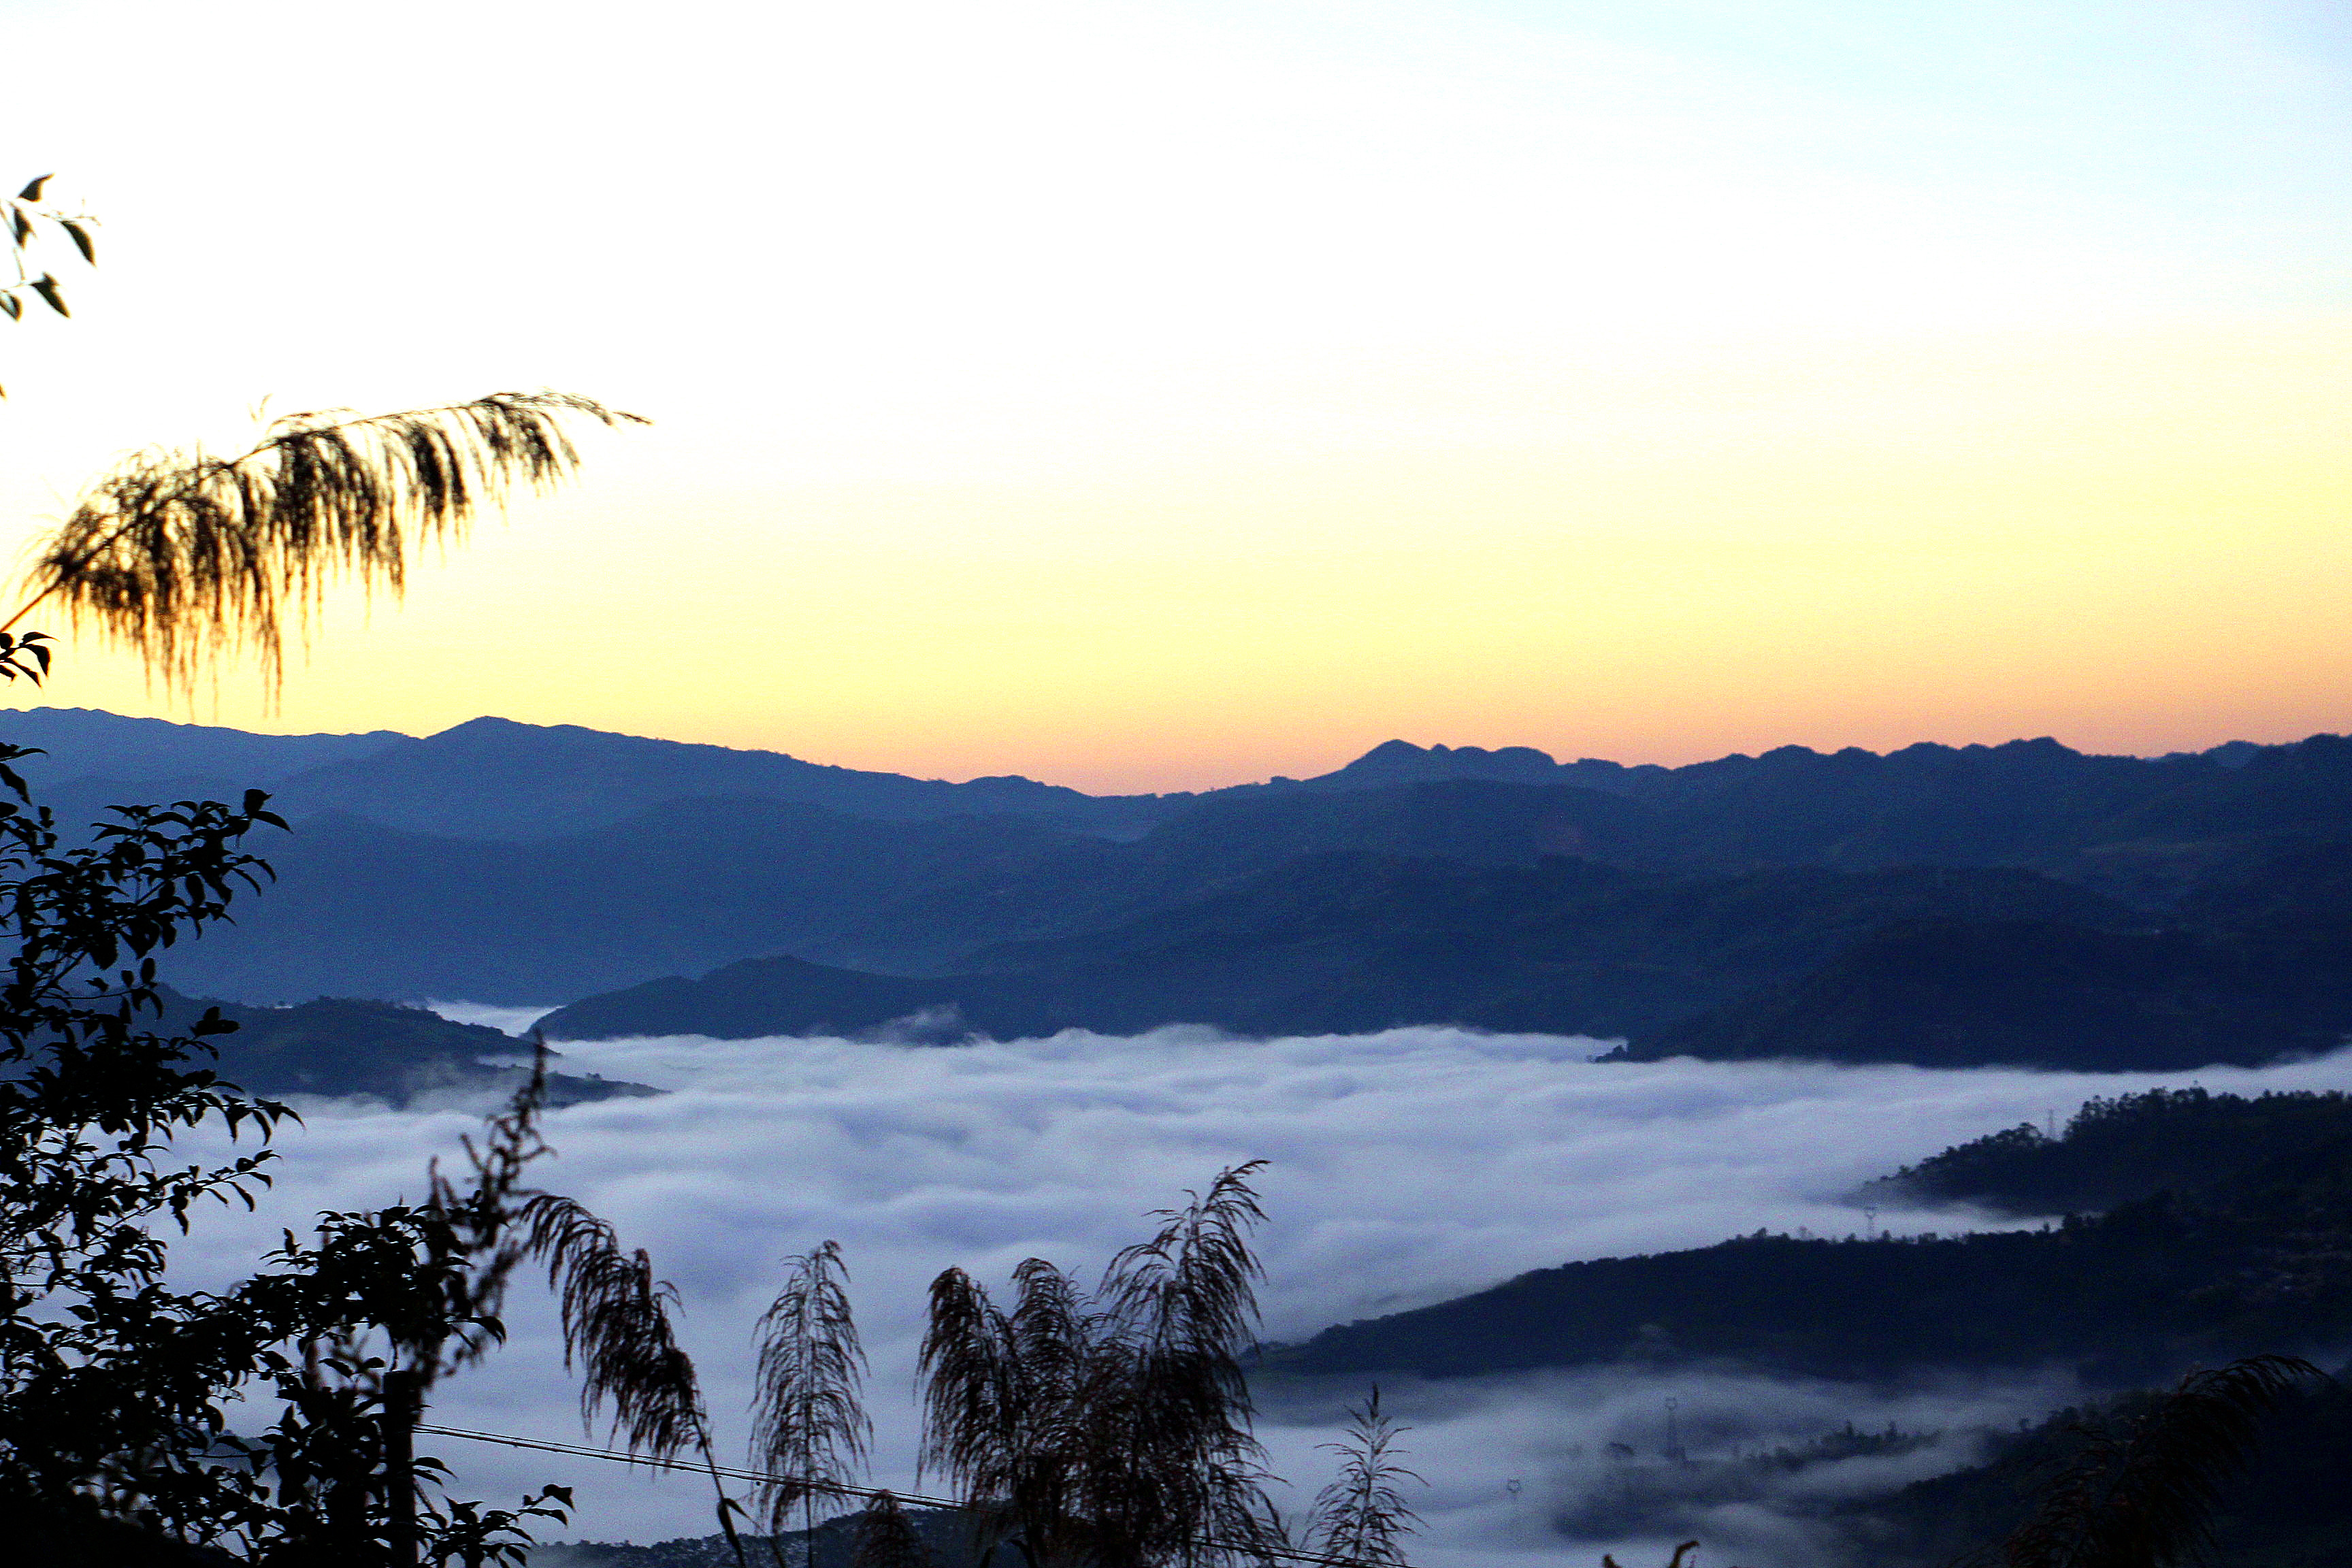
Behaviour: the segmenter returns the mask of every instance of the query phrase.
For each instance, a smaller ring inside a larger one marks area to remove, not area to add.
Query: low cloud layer
[[[1359,1037],[1234,1041],[1188,1028],[934,1049],[828,1040],[625,1040],[567,1046],[565,1067],[650,1083],[673,1092],[554,1112],[541,1180],[607,1215],[677,1284],[721,1434],[740,1441],[753,1322],[778,1284],[778,1259],[831,1237],[843,1243],[870,1352],[879,1484],[913,1485],[912,1356],[925,1286],[951,1263],[994,1282],[1033,1254],[1090,1271],[1145,1228],[1144,1215],[1239,1162],[1264,1158],[1266,1332],[1272,1339],[1450,1297],[1565,1260],[1701,1245],[1760,1227],[1845,1236],[1868,1223],[1842,1198],[1858,1184],[1965,1139],[2173,1079],[1692,1062],[1593,1065],[1594,1041],[1418,1028]],[[1845,1423],[1957,1428],[2039,1414],[2068,1391],[2042,1380],[1892,1394],[1750,1378],[1609,1373],[1392,1389],[1416,1430],[1412,1464],[1430,1480],[1421,1562],[1487,1563],[1561,1548],[1544,1522],[1590,1491],[1607,1442],[1655,1453],[1665,1397],[1678,1398],[1694,1455],[1801,1440]],[[328,1104],[285,1137],[280,1177],[259,1216],[207,1224],[184,1248],[191,1275],[217,1280],[245,1270],[278,1226],[418,1191],[425,1162],[478,1124],[466,1109],[406,1112]],[[580,1537],[641,1541],[710,1531],[707,1494],[688,1480],[439,1440],[469,1492],[495,1497],[549,1478],[581,1485]],[[434,1418],[449,1425],[576,1442],[580,1428],[544,1303],[523,1291],[508,1350],[444,1392]],[[1339,1409],[1359,1389],[1287,1394],[1262,1425],[1281,1472],[1313,1492]],[[2352,1053],[2266,1070],[2210,1069],[2193,1079],[2213,1089],[2352,1087]],[[1762,1510],[1727,1503],[1704,1517],[1748,1564],[1797,1553]],[[1952,1231],[1981,1216],[1881,1211],[1882,1228]],[[1916,1469],[1966,1461],[1965,1444],[1906,1458]]]

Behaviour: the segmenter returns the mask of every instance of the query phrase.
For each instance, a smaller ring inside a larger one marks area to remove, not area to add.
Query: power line
[[[784,1485],[848,1497],[873,1499],[887,1495],[898,1502],[958,1511],[968,1508],[963,1500],[797,1478],[704,1462],[655,1457],[598,1447],[421,1424],[413,1429],[425,1434],[501,1445],[515,1447],[775,1485]],[[1276,1558],[1328,1568],[1369,1568],[1359,1560],[1327,1556],[1289,1548],[1237,1543],[1205,1537],[1200,1543],[1262,1558]],[[1412,1564],[1399,1563],[1394,1568],[1414,1568]]]

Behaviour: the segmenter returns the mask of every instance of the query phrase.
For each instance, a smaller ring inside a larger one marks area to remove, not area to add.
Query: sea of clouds
[[[743,1440],[754,1322],[778,1286],[781,1259],[830,1237],[843,1245],[868,1353],[877,1484],[916,1487],[913,1358],[929,1280],[952,1264],[994,1285],[1030,1255],[1089,1273],[1149,1226],[1145,1216],[1243,1161],[1263,1160],[1265,1334],[1294,1341],[1329,1324],[1446,1299],[1563,1260],[1686,1247],[1751,1231],[1950,1230],[2001,1223],[1964,1212],[1860,1211],[1847,1198],[1857,1184],[1994,1129],[2069,1116],[2086,1098],[2195,1080],[2214,1090],[2352,1087],[2352,1053],[2258,1070],[2218,1068],[2172,1078],[1787,1064],[1593,1063],[1600,1041],[1432,1028],[1258,1041],[1174,1027],[1127,1038],[1087,1035],[944,1047],[825,1039],[640,1039],[565,1045],[562,1065],[668,1091],[551,1112],[541,1183],[590,1204],[673,1280],[722,1442]],[[1386,1388],[1404,1420],[1425,1528],[1413,1556],[1433,1565],[1664,1556],[1660,1525],[1630,1540],[1591,1505],[1625,1477],[1604,1455],[1613,1441],[1655,1461],[1668,1398],[1693,1458],[1727,1458],[1856,1425],[1948,1431],[1950,1440],[1899,1458],[1834,1465],[1784,1484],[1821,1491],[1865,1488],[1968,1462],[1970,1431],[2040,1415],[2074,1392],[2055,1374],[1886,1390],[1759,1377],[1612,1370]],[[247,1270],[278,1230],[321,1208],[370,1206],[420,1191],[425,1163],[479,1127],[480,1106],[393,1111],[362,1101],[308,1104],[258,1215],[209,1219],[177,1251],[192,1280],[225,1280]],[[551,1479],[580,1487],[575,1538],[645,1541],[711,1531],[707,1481],[439,1438],[467,1494],[497,1499]],[[578,1442],[580,1420],[543,1293],[524,1288],[512,1304],[512,1342],[486,1366],[442,1387],[431,1419],[452,1426]],[[1811,1560],[1811,1538],[1768,1498],[1695,1499],[1673,1523],[1705,1534],[1707,1562],[1766,1567]],[[1325,1479],[1350,1387],[1283,1391],[1262,1412],[1258,1431],[1301,1500]],[[530,1015],[448,1005],[449,1015],[513,1026]],[[1578,1542],[1553,1528],[1565,1514],[1588,1521]]]

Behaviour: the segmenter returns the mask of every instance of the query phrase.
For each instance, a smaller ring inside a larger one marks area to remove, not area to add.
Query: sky
[[[533,1178],[601,1213],[679,1289],[679,1332],[699,1367],[723,1461],[741,1454],[757,1319],[782,1282],[782,1258],[837,1238],[871,1367],[875,1485],[915,1484],[914,1362],[928,1282],[952,1265],[1000,1295],[1021,1258],[1042,1256],[1088,1280],[1162,1208],[1251,1158],[1269,1218],[1256,1236],[1266,1335],[1294,1342],[1328,1325],[1454,1298],[1537,1267],[1709,1244],[1759,1228],[1824,1235],[1945,1233],[2003,1223],[1976,1213],[1855,1207],[1855,1185],[1958,1143],[2027,1121],[2063,1125],[2087,1098],[2194,1081],[2213,1091],[2352,1088],[2352,1056],[2171,1077],[1692,1062],[1592,1064],[1601,1041],[1416,1027],[1368,1036],[1235,1040],[1181,1026],[1126,1038],[1083,1034],[937,1049],[822,1039],[567,1042],[563,1065],[671,1091],[551,1112],[546,1134],[560,1154]],[[1685,1367],[1648,1373],[1622,1368],[1424,1384],[1383,1378],[1384,1401],[1403,1420],[1425,1531],[1410,1555],[1428,1568],[1584,1561],[1663,1562],[1675,1539],[1704,1535],[1711,1562],[1811,1568],[1825,1559],[1799,1526],[1756,1509],[1716,1506],[1664,1542],[1593,1541],[1574,1551],[1542,1522],[1626,1481],[1603,1458],[1611,1441],[1655,1456],[1668,1397],[1695,1458],[1807,1441],[1845,1425],[1944,1432],[1949,1441],[1888,1467],[1826,1467],[1803,1487],[1861,1489],[1972,1462],[1971,1431],[2042,1416],[2080,1393],[2062,1374],[2021,1371],[1877,1388]],[[226,1283],[250,1271],[257,1252],[322,1207],[373,1206],[418,1190],[425,1160],[480,1127],[474,1111],[308,1103],[257,1214],[205,1212],[172,1255],[191,1283]],[[659,1481],[612,1466],[436,1438],[433,1450],[459,1466],[464,1495],[502,1500],[550,1479],[578,1482],[583,1508],[571,1538],[654,1540],[713,1532],[706,1491],[692,1479]],[[582,1441],[575,1396],[541,1292],[518,1287],[507,1348],[436,1392],[436,1424],[557,1442]],[[1337,1378],[1331,1386],[1268,1391],[1259,1433],[1299,1502],[1331,1474],[1328,1442],[1365,1387]],[[511,1010],[451,1008],[467,1019],[515,1025]]]
[[[2057,738],[2087,750],[2148,752],[2352,728],[2352,23],[2322,0],[1137,0],[622,5],[424,0],[399,12],[257,1],[0,0],[16,66],[0,120],[8,164],[100,220],[98,268],[51,254],[76,315],[0,326],[0,530],[21,551],[116,458],[152,444],[240,448],[258,411],[418,406],[541,384],[594,396],[657,423],[588,441],[581,479],[418,570],[404,603],[338,597],[276,702],[248,668],[180,700],[83,637],[41,700],[280,731],[436,730],[481,713],[743,746],[933,777],[1019,773],[1099,791],[1187,788],[1325,771],[1389,737],[1668,763],[1762,748]]]

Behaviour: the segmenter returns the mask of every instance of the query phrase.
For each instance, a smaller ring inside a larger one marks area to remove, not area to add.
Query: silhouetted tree
[[[71,844],[7,763],[31,753],[0,743],[0,904],[8,955],[0,994],[0,1506],[20,1551],[118,1539],[220,1543],[259,1563],[518,1562],[525,1520],[562,1517],[569,1494],[551,1487],[507,1510],[439,1499],[440,1465],[412,1451],[415,1422],[436,1381],[476,1360],[501,1338],[500,1304],[515,1267],[540,1260],[562,1295],[567,1350],[581,1364],[586,1409],[609,1402],[631,1449],[667,1457],[709,1439],[690,1368],[668,1334],[664,1289],[577,1205],[523,1186],[524,1168],[547,1152],[535,1129],[542,1072],[492,1127],[463,1182],[432,1172],[421,1203],[324,1216],[309,1242],[289,1236],[261,1274],[226,1292],[179,1291],[166,1279],[167,1237],[209,1202],[253,1204],[285,1107],[244,1098],[210,1069],[211,1040],[236,1026],[211,1010],[184,1036],[159,1032],[158,954],[208,927],[270,875],[244,842],[257,826],[285,827],[257,790],[243,800],[117,807],[83,844]],[[338,578],[398,589],[414,541],[451,535],[514,485],[550,486],[577,464],[562,419],[632,420],[584,399],[546,392],[382,416],[296,415],[235,459],[167,451],[137,458],[99,484],[36,553],[25,605],[0,630],[0,678],[40,680],[50,668],[49,638],[13,628],[45,603],[132,647],[156,673],[184,687],[207,658],[250,649],[278,679],[285,638]],[[85,221],[37,208],[38,179],[5,206],[19,285],[0,289],[0,310],[17,317],[26,290],[65,313],[53,277],[28,275],[22,258],[39,223],[52,222],[90,258]],[[174,1139],[207,1123],[254,1140],[250,1151],[212,1166],[175,1158]],[[258,1393],[279,1417],[259,1435],[231,1429],[227,1406]]]
[[[1038,1568],[1083,1563],[1107,1568],[1140,1568],[1218,1556],[1214,1543],[1253,1541],[1264,1517],[1262,1451],[1250,1432],[1251,1404],[1240,1359],[1253,1342],[1256,1264],[1247,1237],[1264,1215],[1247,1181],[1257,1162],[1227,1171],[1184,1208],[1161,1212],[1158,1234],[1116,1256],[1090,1294],[1050,1263],[1032,1258],[1014,1270],[1016,1302],[1008,1315],[959,1268],[935,1280],[920,1364],[926,1382],[926,1461],[955,1478],[973,1510]]]
[[[2080,1454],[2048,1483],[2032,1514],[2000,1548],[1998,1560],[2009,1568],[2159,1568],[2198,1559],[2211,1547],[2210,1518],[2223,1484],[2245,1464],[2257,1447],[2264,1417],[2297,1383],[2321,1375],[2312,1363],[2286,1355],[2257,1355],[2219,1369],[2194,1371],[2153,1408],[2120,1427],[2092,1426]]]

